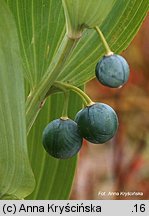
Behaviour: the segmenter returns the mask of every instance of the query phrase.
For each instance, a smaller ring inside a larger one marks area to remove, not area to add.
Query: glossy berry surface
[[[109,106],[105,104],[101,103],[95,103],[94,105],[88,106],[78,112],[75,118],[76,123],[77,122],[81,135],[87,140],[92,143],[98,144],[103,143],[104,143],[112,138],[115,134],[117,130],[118,126],[118,119],[116,114],[114,110]]]
[[[117,88],[123,86],[127,81],[129,77],[129,67],[127,62],[123,57],[119,55],[113,54],[114,55],[105,56],[97,63],[95,71],[96,72],[96,76],[99,82],[106,86],[114,88]]]
[[[65,120],[61,119],[57,119],[55,120],[54,120],[47,125],[43,132],[43,145],[46,151],[52,156],[59,159],[67,159],[77,154],[79,151],[82,145],[82,141],[83,139],[80,134],[78,128],[77,123],[70,119]]]

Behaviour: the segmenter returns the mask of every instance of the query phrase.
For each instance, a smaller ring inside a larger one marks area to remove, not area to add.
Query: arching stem
[[[69,38],[66,33],[57,51],[48,68],[46,72],[39,83],[38,84],[32,91],[28,98],[27,97],[26,106],[26,120],[27,130],[27,134],[29,134],[31,128],[38,114],[41,109],[42,105],[43,104],[46,97],[47,93],[52,85],[59,75],[68,59],[69,58],[79,39],[77,38]]]

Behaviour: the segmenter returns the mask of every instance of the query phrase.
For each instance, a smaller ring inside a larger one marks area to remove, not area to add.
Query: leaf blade
[[[32,171],[29,162],[27,151],[26,137],[25,118],[25,102],[24,93],[22,62],[21,64],[19,45],[18,38],[14,20],[3,1],[1,1],[0,14],[0,27],[1,31],[0,38],[0,117],[1,115],[0,130],[1,135],[0,144],[0,199],[11,198],[23,198],[29,194],[33,190],[34,184],[34,179]]]

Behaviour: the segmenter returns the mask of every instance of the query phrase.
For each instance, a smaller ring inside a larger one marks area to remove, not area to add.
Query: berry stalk
[[[64,104],[62,114],[61,119],[66,120],[68,119],[68,110],[69,96],[69,91],[64,91]]]
[[[106,56],[114,55],[113,54],[113,53],[110,48],[103,34],[99,28],[100,27],[96,26],[95,29],[99,36],[101,40],[103,45],[104,45],[106,52]]]
[[[87,94],[77,87],[69,84],[57,81],[55,81],[54,84],[54,86],[58,88],[63,90],[64,88],[75,92],[76,93],[82,98],[86,106],[90,106],[94,104],[94,103],[89,97]]]

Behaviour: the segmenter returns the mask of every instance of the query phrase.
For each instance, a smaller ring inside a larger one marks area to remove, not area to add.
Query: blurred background
[[[78,158],[78,164],[70,199],[105,199],[149,199],[149,27],[149,14],[145,20],[141,28],[127,50],[120,54],[125,57],[129,64],[131,69],[129,80],[121,89],[111,89],[100,84],[95,79],[86,84],[86,91],[91,98],[95,101],[106,103],[114,108],[118,115],[119,121],[119,128],[115,137],[105,144],[99,145],[91,144],[84,141],[83,147]],[[125,196],[117,194],[122,191],[129,192],[135,192],[137,193]]]

